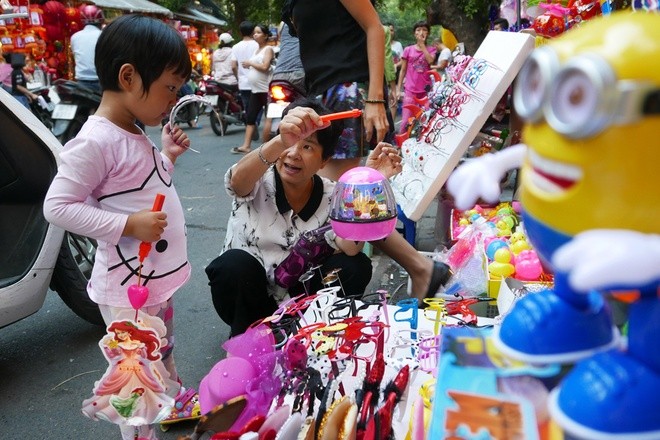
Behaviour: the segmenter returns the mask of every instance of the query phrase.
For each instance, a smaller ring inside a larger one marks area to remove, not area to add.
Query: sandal
[[[230,152],[233,154],[246,154],[250,152],[250,149],[249,151],[241,150],[240,148],[236,147],[235,147],[230,150]]]
[[[175,404],[169,416],[160,422],[162,430],[163,426],[188,420],[197,420],[202,416],[199,401],[199,396],[196,390],[192,388],[189,388],[183,393],[178,395],[175,400]]]
[[[453,274],[450,267],[446,264],[438,261],[434,261],[432,270],[431,279],[426,293],[424,298],[431,298],[435,296],[441,285],[445,285],[449,280]]]

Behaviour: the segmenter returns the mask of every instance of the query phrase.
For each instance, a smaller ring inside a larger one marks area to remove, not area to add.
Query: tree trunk
[[[467,18],[456,0],[433,0],[426,10],[427,16],[427,20],[430,25],[440,25],[444,28],[449,30],[454,34],[458,41],[464,43],[465,47],[465,53],[468,55],[474,55],[489,30],[488,11],[481,11],[472,18]]]

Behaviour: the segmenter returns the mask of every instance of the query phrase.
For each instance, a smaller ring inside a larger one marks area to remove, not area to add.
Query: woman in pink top
[[[415,98],[420,99],[424,98],[427,92],[426,88],[431,82],[428,72],[436,54],[436,48],[432,46],[427,47],[426,43],[430,30],[429,25],[425,22],[417,22],[414,26],[414,33],[416,40],[416,44],[405,48],[402,56],[401,67],[403,74],[399,76],[398,85],[398,95],[403,96],[402,109],[402,116],[400,129],[400,133],[406,132],[409,119],[412,114],[411,110],[407,109],[405,105],[417,105]],[[405,92],[401,94],[402,84]]]

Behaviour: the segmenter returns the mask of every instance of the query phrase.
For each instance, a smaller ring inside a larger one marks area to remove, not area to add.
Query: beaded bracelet
[[[263,156],[262,152],[262,148],[264,145],[265,144],[261,144],[257,150],[259,159],[265,164],[269,166],[274,165],[277,161],[279,158],[272,162],[270,162]]]
[[[371,99],[367,99],[363,102],[370,104],[386,104],[386,101],[383,99],[377,99],[373,100]]]

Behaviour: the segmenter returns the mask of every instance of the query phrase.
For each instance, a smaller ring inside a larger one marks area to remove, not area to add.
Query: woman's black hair
[[[267,25],[261,24],[257,24],[254,28],[259,27],[260,29],[266,36],[268,38],[272,36],[272,34],[269,27]]]
[[[336,120],[331,122],[329,127],[316,131],[317,139],[318,143],[322,146],[322,157],[324,160],[333,156],[339,138],[342,133],[344,126],[343,120]],[[299,98],[287,106],[284,110],[282,116],[284,116],[292,109],[298,107],[308,107],[313,109],[319,115],[329,114],[330,110],[322,104],[320,100],[309,98]]]
[[[122,16],[114,20],[103,29],[96,45],[95,56],[95,65],[102,90],[119,91],[119,70],[123,64],[132,64],[141,78],[144,94],[148,93],[150,86],[166,69],[173,69],[174,73],[186,79],[190,76],[192,69],[190,58],[186,44],[181,34],[171,26],[157,19],[133,14]]]

